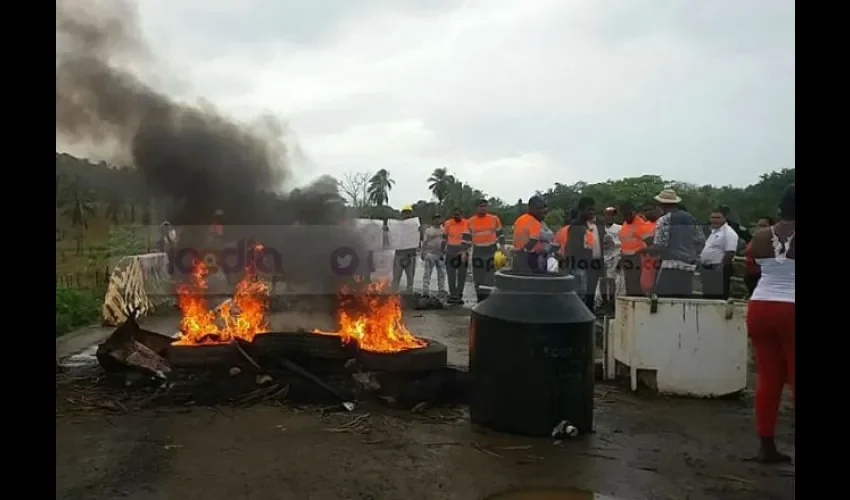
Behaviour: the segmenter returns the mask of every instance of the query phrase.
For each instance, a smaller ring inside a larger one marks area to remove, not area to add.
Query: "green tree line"
[[[775,215],[778,199],[784,188],[795,180],[795,168],[784,168],[760,175],[759,181],[746,187],[702,185],[686,183],[649,174],[596,183],[578,182],[572,184],[556,183],[544,191],[536,191],[548,203],[550,210],[546,223],[556,227],[563,225],[571,209],[575,208],[580,197],[587,196],[594,198],[598,207],[616,206],[627,200],[639,206],[651,203],[654,196],[667,187],[674,189],[683,200],[684,205],[700,220],[707,220],[711,211],[720,206],[729,206],[736,220],[746,225],[754,224],[759,218]],[[513,203],[491,196],[461,180],[444,167],[435,169],[426,180],[433,199],[417,201],[413,206],[415,215],[428,219],[436,214],[445,216],[456,207],[466,214],[472,214],[479,199],[488,199],[493,212],[500,216],[505,224],[511,224],[513,220],[524,212],[526,200],[520,199]],[[346,175],[340,182],[341,193],[360,216],[383,218],[395,216],[399,213],[388,205],[394,182],[388,170],[380,170],[374,174],[363,173]]]
[[[595,183],[577,182],[571,184],[558,182],[536,193],[546,200],[550,208],[548,223],[554,226],[561,226],[581,196],[592,196],[599,206],[615,206],[624,201],[630,201],[638,205],[649,203],[658,192],[665,188],[672,188],[682,197],[687,208],[700,220],[707,220],[711,209],[721,205],[729,206],[735,218],[744,225],[754,224],[760,217],[773,215],[781,191],[795,179],[795,168],[784,168],[761,175],[756,183],[743,187],[690,184],[650,174]],[[103,163],[93,163],[57,152],[56,174],[57,192],[57,218],[73,228],[84,229],[91,218],[97,216],[115,223],[152,223],[151,200],[138,173],[131,168],[116,168]],[[458,208],[467,214],[472,214],[478,199],[489,199],[493,213],[500,215],[505,224],[509,224],[523,212],[526,200],[504,200],[474,187],[453,174],[448,167],[436,168],[427,179],[422,179],[431,193],[431,199],[418,201],[412,204],[415,215],[427,220],[435,214],[446,215],[452,208]],[[390,203],[395,181],[388,170],[381,169],[375,172],[348,172],[336,180],[340,196],[347,206],[350,215],[375,218],[397,217],[400,206],[392,207]]]

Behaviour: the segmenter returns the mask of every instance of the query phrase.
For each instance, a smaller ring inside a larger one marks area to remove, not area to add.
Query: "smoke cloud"
[[[122,2],[63,0],[57,2],[56,29],[58,47],[56,77],[57,98],[56,115],[57,133],[73,140],[116,142],[135,168],[140,169],[153,193],[182,201],[185,208],[180,218],[198,224],[220,207],[237,223],[264,223],[264,215],[256,204],[245,203],[246,197],[279,186],[292,177],[282,144],[228,120],[209,109],[199,109],[180,104],[151,88],[118,64],[147,55],[133,8]]]
[[[216,209],[224,210],[224,224],[254,233],[230,236],[253,238],[278,248],[293,247],[286,266],[289,276],[299,280],[333,278],[332,273],[317,262],[340,246],[360,248],[357,235],[341,226],[335,231],[304,232],[304,225],[334,225],[340,217],[338,204],[328,203],[339,197],[334,179],[324,178],[294,194],[282,195],[282,188],[294,180],[281,139],[224,117],[209,106],[195,107],[180,103],[145,83],[134,73],[130,64],[152,63],[153,59],[144,41],[134,7],[120,0],[58,0],[56,6],[57,61],[56,66],[56,135],[72,142],[107,144],[121,153],[125,162],[140,171],[153,195],[172,200],[177,208],[169,217],[174,223],[186,225],[208,225]],[[301,224],[299,240],[281,232],[281,226],[297,222]],[[266,131],[281,132],[280,125],[265,118]]]

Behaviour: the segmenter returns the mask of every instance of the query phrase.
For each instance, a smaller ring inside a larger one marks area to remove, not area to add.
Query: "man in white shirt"
[[[605,234],[602,245],[603,258],[605,263],[605,276],[600,277],[599,284],[596,291],[596,303],[597,307],[604,305],[613,306],[615,296],[619,288],[623,288],[625,286],[618,286],[618,264],[621,250],[620,235],[621,225],[614,222],[617,210],[613,207],[608,207],[603,211],[604,219]]]
[[[738,234],[728,225],[722,210],[718,209],[711,212],[711,232],[700,255],[700,275],[702,286],[703,298],[710,299],[728,299],[730,294],[730,284],[733,268],[733,260],[737,250],[739,239]]]

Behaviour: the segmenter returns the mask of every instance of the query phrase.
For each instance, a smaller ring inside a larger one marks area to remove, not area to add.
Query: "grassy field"
[[[153,248],[154,242],[150,241],[146,228],[139,225],[125,225],[113,226],[102,220],[92,220],[86,229],[81,232],[69,226],[61,226],[57,218],[56,242],[56,336],[61,335],[81,326],[95,322],[99,316],[102,302],[112,267],[117,260],[124,256],[145,252]]]

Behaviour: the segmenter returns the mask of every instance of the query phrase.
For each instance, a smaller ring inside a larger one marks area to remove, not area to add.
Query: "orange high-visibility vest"
[[[566,248],[568,237],[569,225],[565,225],[559,229],[555,235],[554,239],[558,247],[557,253],[562,256],[565,255]]]
[[[653,222],[646,220],[643,229],[644,239],[651,237],[653,237],[656,229],[657,222]]]
[[[458,221],[452,218],[446,221],[443,225],[443,230],[446,236],[447,245],[457,246],[461,246],[464,241],[468,241],[469,237],[469,223],[465,218]]]
[[[500,236],[504,234],[501,222],[498,216],[487,213],[482,216],[474,215],[468,219],[472,245],[480,247],[495,245]]]
[[[513,228],[513,233],[514,247],[518,250],[523,250],[531,239],[539,240],[542,223],[532,215],[527,213],[518,217],[515,222]],[[532,250],[537,251],[539,247],[536,247]]]
[[[621,250],[624,255],[633,255],[638,251],[646,247],[645,239],[649,238],[654,233],[655,223],[647,222],[642,216],[635,216],[631,223],[624,222],[619,232],[621,244]]]
[[[558,251],[561,256],[566,255],[566,248],[569,236],[569,225],[565,225],[556,233],[555,238],[556,243],[560,246]],[[592,248],[595,240],[594,233],[588,230],[585,234],[585,244],[586,248]]]

